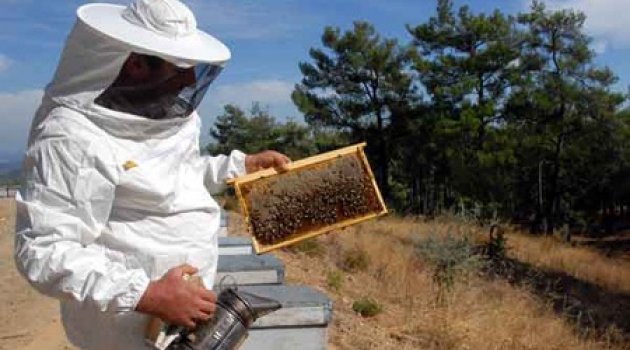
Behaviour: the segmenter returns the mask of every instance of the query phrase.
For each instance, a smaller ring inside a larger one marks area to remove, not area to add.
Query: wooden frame
[[[279,172],[272,168],[259,171],[236,178],[228,180],[227,183],[234,186],[236,195],[247,224],[248,230],[251,234],[254,248],[257,254],[265,253],[280,248],[288,246],[333,230],[339,229],[386,214],[388,211],[378,187],[367,159],[363,150],[367,143],[361,143],[293,162],[288,165],[288,171],[284,172]],[[266,178],[301,170],[318,165],[342,156],[350,155],[355,154],[369,177],[374,191],[378,199],[381,209],[379,212],[372,212],[363,216],[340,221],[324,227],[297,235],[291,236],[287,239],[273,244],[264,244],[257,239],[253,233],[247,201],[244,197],[242,191],[242,187],[247,184]]]

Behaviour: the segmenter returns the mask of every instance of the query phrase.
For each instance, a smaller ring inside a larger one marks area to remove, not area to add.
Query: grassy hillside
[[[506,229],[503,239],[490,240],[487,230],[450,218],[427,222],[417,220],[387,217],[304,242],[291,248],[275,252],[286,264],[286,277],[289,283],[310,285],[323,291],[334,301],[333,321],[330,327],[329,349],[390,349],[395,350],[428,349],[539,349],[543,350],[562,349],[630,349],[630,252],[622,249],[615,254],[586,247],[568,245],[552,237],[534,237]],[[7,307],[0,320],[0,349],[17,349],[32,342],[45,341],[49,349],[68,349],[59,325],[57,303],[38,294],[19,277],[12,263],[12,240],[15,210],[14,201],[0,199],[0,271],[5,283],[0,283],[0,305]],[[230,230],[237,235],[245,232],[240,216],[232,214]]]
[[[331,348],[339,349],[630,349],[628,334],[630,327],[627,312],[630,308],[630,263],[625,255],[612,259],[595,250],[567,245],[553,238],[534,237],[507,230],[500,240],[494,239],[490,245],[487,230],[452,219],[428,222],[388,217],[314,239],[277,253],[286,264],[288,282],[314,286],[327,293],[334,301],[334,322],[331,328]],[[236,224],[234,232],[243,232],[243,227]]]

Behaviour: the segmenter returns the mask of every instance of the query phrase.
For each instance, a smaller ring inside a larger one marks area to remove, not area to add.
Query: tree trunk
[[[378,149],[379,158],[380,162],[379,167],[380,189],[384,198],[389,199],[390,197],[389,178],[388,180],[389,168],[389,159],[388,154],[387,139],[385,134],[383,118],[381,109],[378,109],[376,115],[377,113],[377,126],[379,142]]]
[[[554,151],[553,170],[550,182],[550,187],[549,191],[551,200],[547,202],[547,207],[546,209],[548,221],[547,234],[552,235],[554,231],[554,228],[557,223],[557,218],[559,202],[559,192],[557,191],[560,169],[560,156],[562,151],[564,139],[564,135],[562,132],[558,137]]]
[[[423,178],[422,173],[423,172],[419,171],[417,176],[413,177],[415,178],[414,184],[416,189],[416,193],[414,199],[414,204],[415,212],[418,213],[422,211],[422,190]]]

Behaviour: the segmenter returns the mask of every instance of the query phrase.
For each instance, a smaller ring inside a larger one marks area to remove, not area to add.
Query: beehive
[[[366,144],[362,143],[300,160],[290,163],[288,171],[280,173],[273,169],[267,169],[229,180],[228,183],[233,185],[253,241],[254,249],[259,254],[290,245],[326,232],[344,227],[385,214],[387,210],[363,150]]]

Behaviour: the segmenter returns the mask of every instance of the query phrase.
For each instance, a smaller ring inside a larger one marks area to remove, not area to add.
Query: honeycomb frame
[[[280,172],[272,168],[263,170],[228,180],[226,184],[233,185],[238,202],[245,220],[248,232],[251,236],[254,249],[257,254],[261,254],[300,242],[334,230],[338,230],[388,213],[388,211],[364,152],[366,143],[361,143],[292,162],[288,166],[288,170]],[[363,185],[369,187],[360,195],[365,196],[371,196],[371,207],[364,213],[360,213],[352,217],[346,217],[334,222],[321,223],[313,224],[311,228],[282,237],[271,243],[266,242],[255,234],[254,226],[256,215],[252,215],[252,204],[249,200],[248,196],[256,186],[264,186],[269,183],[279,183],[283,176],[302,173],[324,167],[331,167],[337,159],[348,159],[352,156],[359,165],[360,173],[364,180]]]

